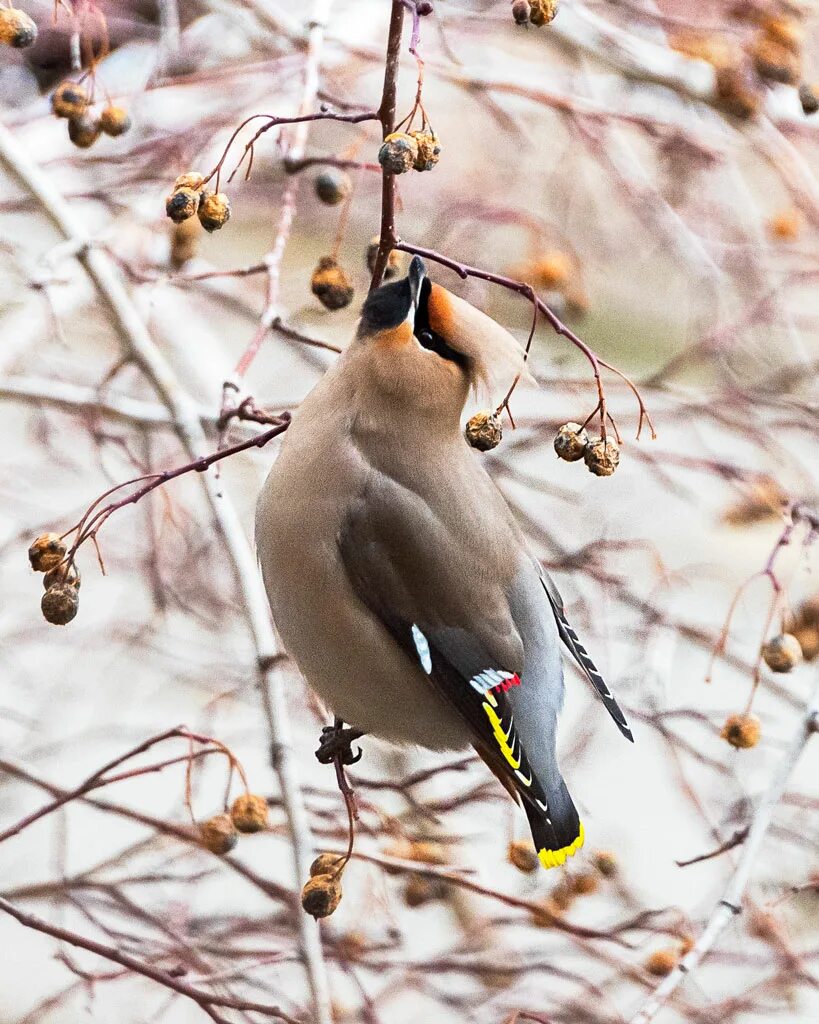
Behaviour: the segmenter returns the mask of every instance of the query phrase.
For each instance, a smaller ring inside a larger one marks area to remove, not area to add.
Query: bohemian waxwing
[[[507,386],[524,365],[521,350],[511,335],[483,313],[428,279],[423,262],[415,257],[406,278],[373,291],[365,301],[356,337],[295,413],[257,506],[256,538],[263,577],[278,631],[308,682],[339,717],[356,728],[348,736],[370,733],[393,741],[441,750],[474,748],[526,812],[542,865],[560,865],[583,844],[583,827],[556,763],[556,722],[563,694],[561,639],[597,691],[624,736],[633,739],[624,716],[565,617],[559,592],[529,550],[510,510],[461,432],[461,415],[471,387]]]

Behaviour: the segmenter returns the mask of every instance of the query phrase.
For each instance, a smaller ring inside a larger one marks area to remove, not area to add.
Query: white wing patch
[[[412,636],[419,659],[424,670],[427,674],[431,674],[432,670],[432,662],[430,650],[428,642],[425,636],[414,623],[411,628]]]

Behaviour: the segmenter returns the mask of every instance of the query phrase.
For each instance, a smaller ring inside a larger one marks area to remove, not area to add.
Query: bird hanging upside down
[[[463,436],[460,419],[471,388],[508,383],[523,367],[522,352],[512,336],[482,312],[428,279],[423,262],[415,256],[406,278],[373,291],[365,301],[356,338],[297,410],[258,502],[256,536],[260,563],[274,618],[282,639],[310,685],[342,720],[355,727],[346,738],[370,733],[395,742],[442,750],[463,749],[471,744],[526,813],[540,861],[546,868],[562,864],[584,843],[583,826],[559,770],[556,757],[556,724],[563,697],[561,640],[591,682],[625,737],[633,739],[623,714],[566,619],[558,590],[531,553],[506,503]]]

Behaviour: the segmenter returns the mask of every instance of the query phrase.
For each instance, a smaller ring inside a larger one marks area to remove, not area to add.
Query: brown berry
[[[532,268],[539,284],[543,287],[551,289],[559,288],[564,285],[570,276],[572,268],[571,259],[564,253],[558,250],[547,253],[536,261]]]
[[[502,425],[500,416],[489,410],[476,413],[470,418],[465,427],[465,437],[471,447],[483,452],[496,448],[502,440]]]
[[[760,77],[770,81],[791,85],[797,85],[802,75],[802,65],[801,56],[765,34],[756,37],[751,46],[750,54],[755,68]]]
[[[768,15],[762,22],[762,31],[768,38],[796,54],[801,52],[804,42],[804,29],[796,19],[786,17]]]
[[[0,9],[0,43],[19,49],[25,48],[33,44],[37,40],[38,31],[36,23],[23,11],[14,8]]]
[[[201,193],[191,188],[183,186],[175,189],[173,193],[167,197],[165,206],[167,216],[175,223],[180,223],[194,216],[200,207]]]
[[[268,813],[268,804],[263,796],[247,793],[237,797],[232,806],[230,815],[236,829],[242,833],[255,833],[263,830],[267,827]]]
[[[378,153],[378,160],[384,170],[393,174],[403,174],[413,168],[418,157],[418,143],[412,135],[402,132],[394,132],[386,137]]]
[[[553,443],[554,449],[558,457],[568,462],[575,462],[582,459],[589,444],[588,432],[579,424],[572,421],[561,426],[558,431]]]
[[[131,128],[131,120],[127,111],[122,107],[114,105],[108,105],[101,111],[99,120],[102,131],[109,136],[116,137],[125,133]]]
[[[815,113],[819,110],[819,98],[813,86],[807,83],[802,83],[799,88],[798,94],[804,115],[811,115]]]
[[[204,183],[204,176],[197,172],[186,172],[177,177],[174,183],[173,191],[184,188],[192,189],[196,191],[200,191]]]
[[[618,870],[618,865],[616,857],[613,852],[604,850],[599,850],[594,852],[592,859],[595,867],[602,876],[608,878],[615,876]]]
[[[760,110],[762,103],[762,92],[760,80],[746,63],[731,64],[716,68],[716,78],[715,101],[717,107],[729,115],[742,120],[753,118]]]
[[[203,228],[210,233],[220,229],[229,221],[231,213],[230,204],[227,196],[223,193],[206,193],[202,194],[201,201],[197,211],[198,218]]]
[[[578,896],[585,895],[590,895],[594,893],[598,890],[600,882],[598,877],[593,871],[580,871],[569,876],[567,883],[574,895]]]
[[[64,563],[46,572],[43,577],[43,585],[46,590],[58,585],[67,584],[72,586],[78,589],[81,585],[80,574],[77,568],[72,564],[66,564]]]
[[[728,717],[720,733],[721,738],[725,739],[728,743],[737,749],[747,749],[756,746],[760,738],[761,728],[759,719],[754,714],[735,714]]]
[[[584,460],[589,471],[597,476],[605,477],[611,476],[618,467],[620,459],[619,449],[616,443],[609,440],[603,442],[602,438],[588,444],[584,451]]]
[[[515,23],[519,25],[525,25],[529,21],[530,13],[530,5],[528,0],[516,0],[512,5],[512,13]]]
[[[346,862],[344,858],[340,855],[323,852],[316,857],[310,866],[309,873],[311,877],[318,875],[333,875],[343,870]]]
[[[803,657],[807,661],[811,661],[819,655],[819,595],[808,599],[798,606],[793,615],[789,618],[787,631],[795,636],[799,642]]]
[[[79,116],[68,120],[68,133],[70,140],[76,147],[86,149],[94,145],[101,135],[101,129],[99,119],[93,114],[87,112]]]
[[[768,231],[773,238],[788,241],[797,239],[803,224],[803,219],[799,210],[794,207],[790,207],[775,214],[768,222]]]
[[[783,633],[772,638],[763,645],[761,651],[762,657],[768,667],[773,671],[779,673],[788,673],[801,662],[803,657],[801,647],[797,638],[789,633]]]
[[[318,874],[310,878],[303,887],[301,897],[301,903],[304,910],[316,919],[329,917],[337,908],[342,898],[342,890],[339,877],[326,874]]]
[[[314,182],[315,193],[322,203],[333,206],[341,203],[352,192],[352,181],[349,175],[341,169],[330,168],[318,174]]]
[[[418,152],[412,166],[417,171],[429,171],[438,163],[441,151],[440,145],[434,133],[428,130],[421,130],[408,133],[417,142]]]
[[[645,963],[645,967],[648,972],[657,977],[663,977],[669,974],[676,966],[679,961],[679,952],[674,948],[669,947],[657,950],[650,954]]]
[[[394,249],[390,251],[384,273],[385,280],[391,279],[398,275],[401,271],[403,263],[403,253],[399,250]],[[377,234],[371,240],[367,248],[365,257],[368,270],[372,274],[374,270],[380,242],[380,238]]]
[[[238,840],[238,833],[231,817],[223,813],[209,819],[200,825],[200,839],[203,846],[214,854],[223,855],[228,853],[235,847]]]
[[[171,230],[171,238],[170,261],[174,269],[178,269],[197,255],[199,237],[202,229],[197,218],[191,217],[178,224],[174,224]]]
[[[350,304],[354,296],[354,289],[349,279],[334,257],[326,256],[320,259],[311,277],[311,291],[327,309],[336,310],[343,308]]]
[[[87,93],[83,86],[70,80],[66,80],[58,85],[51,98],[52,111],[58,117],[71,119],[80,117],[87,109],[89,101]]]
[[[509,843],[508,852],[508,859],[510,863],[523,873],[532,873],[538,870],[539,866],[539,859],[534,847],[530,841],[526,840],[515,840]]]
[[[447,887],[445,881],[418,874],[412,873],[407,878],[404,889],[404,901],[409,908],[416,908],[437,900],[445,899],[447,892]]]
[[[558,0],[530,0],[530,8],[529,19],[532,24],[539,27],[552,21],[558,13]]]
[[[27,551],[31,567],[38,572],[46,572],[57,567],[62,561],[67,551],[67,547],[63,540],[56,533],[46,533],[36,538]]]
[[[76,587],[67,583],[54,585],[46,591],[41,600],[41,609],[44,617],[50,624],[64,625],[73,620],[77,613],[79,604],[79,595]]]

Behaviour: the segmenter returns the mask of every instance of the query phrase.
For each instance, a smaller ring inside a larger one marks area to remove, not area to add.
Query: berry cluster
[[[590,472],[597,476],[605,477],[613,475],[619,464],[620,454],[617,443],[609,439],[601,438],[591,441],[584,427],[574,422],[569,422],[560,427],[554,441],[554,449],[559,458],[568,462],[584,461]]]
[[[43,573],[43,583],[45,591],[41,601],[42,614],[50,624],[65,625],[75,618],[79,605],[80,574],[73,564],[65,561],[67,546],[59,535],[52,533],[46,533],[35,539],[28,551],[29,562],[34,571]]]
[[[221,192],[213,192],[204,188],[205,182],[204,176],[196,172],[186,172],[178,177],[174,183],[173,190],[166,200],[165,207],[167,216],[177,225],[196,215],[203,228],[210,233],[223,227],[230,218],[231,210],[227,195]]]
[[[268,807],[265,798],[248,792],[237,797],[228,813],[222,813],[211,818],[199,825],[200,839],[203,846],[214,854],[223,855],[231,851],[238,841],[239,834],[250,834],[262,831],[267,827]]]
[[[58,85],[51,98],[52,111],[56,117],[66,119],[68,123],[68,134],[72,143],[79,148],[90,148],[99,138],[102,133],[116,138],[128,131],[131,126],[131,120],[126,110],[122,107],[110,104],[106,106],[97,114],[91,110],[92,99],[83,85],[72,80],[66,80]]]

